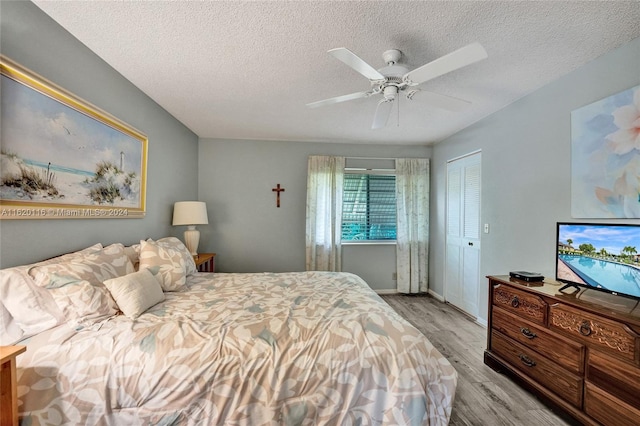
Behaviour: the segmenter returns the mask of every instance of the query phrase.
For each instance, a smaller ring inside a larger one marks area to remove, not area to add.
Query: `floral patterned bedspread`
[[[349,273],[303,272],[297,273],[225,274],[197,273],[189,278],[187,291],[166,293],[166,299],[133,321],[120,314],[79,332],[64,324],[26,340],[27,351],[18,358],[18,389],[20,418],[23,425],[65,424],[100,425],[377,425],[447,425],[458,379],[455,370],[421,333],[392,310],[362,279]]]

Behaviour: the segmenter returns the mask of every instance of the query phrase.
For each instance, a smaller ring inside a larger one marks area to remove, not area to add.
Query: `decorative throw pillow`
[[[65,319],[73,325],[90,325],[116,313],[117,307],[110,294],[104,285],[103,281],[125,275],[134,272],[133,266],[125,252],[123,244],[113,244],[99,251],[90,253],[67,262],[34,267],[29,270],[29,274],[39,286],[45,288],[50,293]]]
[[[142,269],[142,270],[120,277],[107,280],[104,283],[107,288],[116,302],[120,310],[129,318],[134,319],[138,317],[149,308],[165,299],[163,291],[158,281],[150,269]]]
[[[166,291],[179,291],[186,283],[186,276],[195,270],[195,263],[192,257],[182,242],[173,236],[156,241],[150,240],[145,241],[141,239],[140,260],[140,270],[154,267],[158,267],[159,271],[157,277],[163,290]]]
[[[197,268],[193,256],[182,241],[175,237],[165,237],[157,240],[157,242],[171,248],[180,254],[184,262],[185,268],[185,272],[187,276],[197,272]]]

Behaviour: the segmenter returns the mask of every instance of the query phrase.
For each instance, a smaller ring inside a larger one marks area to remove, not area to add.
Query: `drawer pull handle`
[[[520,330],[523,335],[529,339],[533,339],[538,336],[533,332],[527,328],[522,327]]]
[[[520,354],[519,357],[522,363],[527,366],[529,367],[533,367],[536,366],[536,362],[531,359],[527,356],[523,354]]]
[[[518,308],[520,304],[520,302],[517,296],[514,296],[511,302],[511,306],[514,308]]]
[[[581,334],[584,336],[589,336],[592,332],[591,326],[589,322],[587,321],[585,321],[580,325],[579,330],[580,334]]]

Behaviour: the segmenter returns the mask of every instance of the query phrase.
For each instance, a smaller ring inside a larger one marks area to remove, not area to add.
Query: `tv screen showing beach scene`
[[[587,224],[583,223],[557,223],[557,232],[556,279],[562,282],[584,286],[616,294],[640,298],[640,225]]]

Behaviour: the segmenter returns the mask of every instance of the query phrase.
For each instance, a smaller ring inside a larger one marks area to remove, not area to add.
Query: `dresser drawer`
[[[553,334],[502,309],[496,308],[493,311],[492,328],[545,356],[551,360],[578,374],[583,372],[584,358],[584,345],[572,341]]]
[[[582,388],[583,380],[579,377],[566,370],[559,365],[534,351],[522,345],[492,329],[492,352],[501,357],[511,365],[533,379],[542,384],[562,398],[580,409],[582,405]]]
[[[585,412],[590,416],[605,426],[640,426],[640,409],[617,399],[591,383],[585,382]]]
[[[640,407],[640,368],[634,366],[614,358],[604,355],[592,350],[589,354],[586,370],[586,380],[596,385],[610,394],[636,407]]]
[[[538,324],[542,325],[546,325],[547,321],[548,304],[542,298],[523,291],[518,290],[508,286],[500,284],[494,284],[492,305],[500,307],[521,317]]]
[[[555,304],[550,307],[549,322],[550,328],[578,338],[591,346],[636,364],[640,364],[640,355],[637,350],[640,345],[640,337],[624,324],[616,321],[604,318],[561,304]]]

